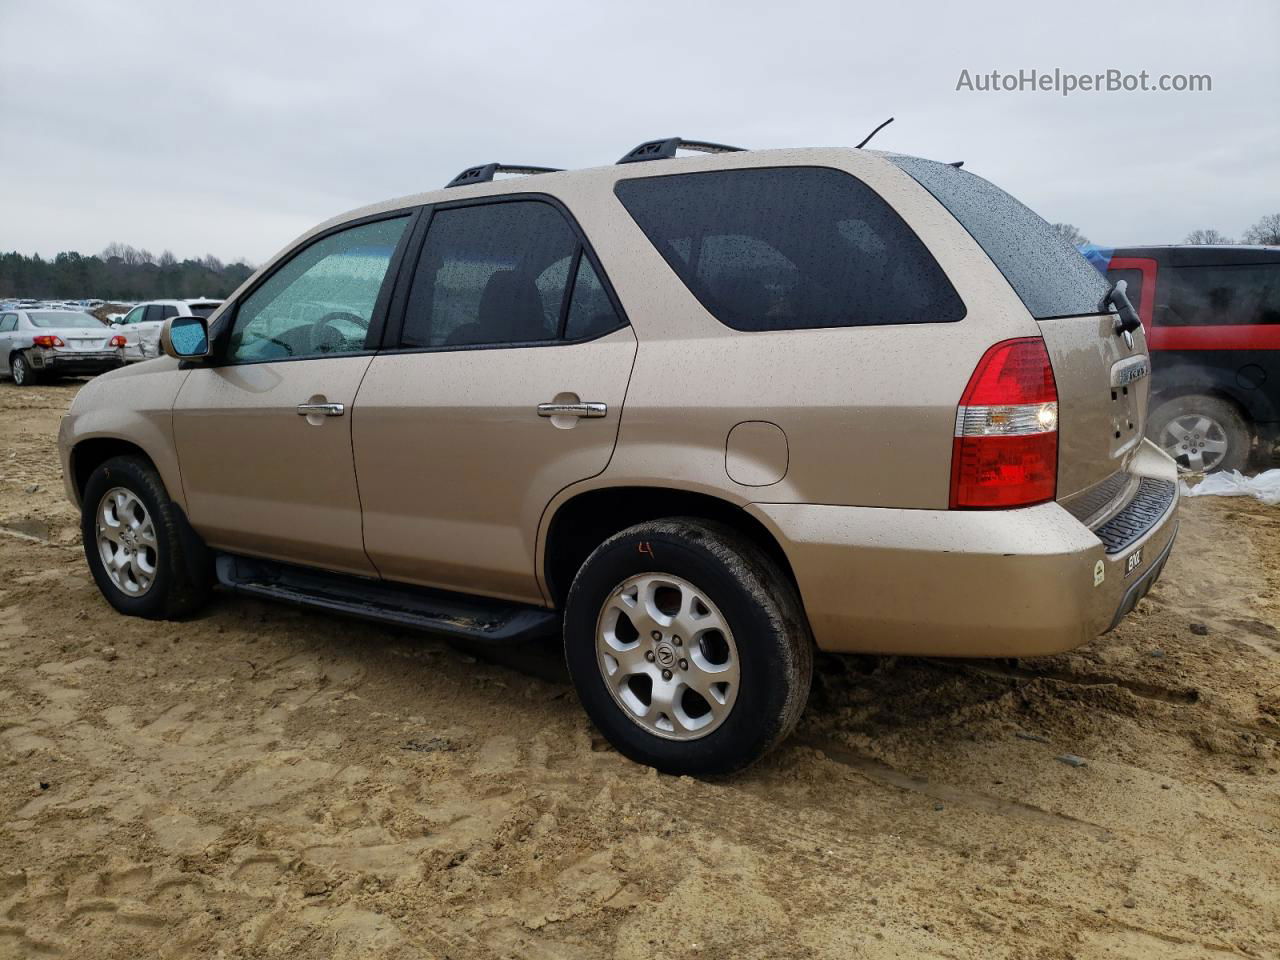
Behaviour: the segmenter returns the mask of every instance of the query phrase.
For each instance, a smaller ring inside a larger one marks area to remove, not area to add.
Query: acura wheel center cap
[[[676,654],[674,648],[666,642],[662,642],[657,645],[655,649],[655,659],[657,664],[665,668],[669,668],[676,662]]]

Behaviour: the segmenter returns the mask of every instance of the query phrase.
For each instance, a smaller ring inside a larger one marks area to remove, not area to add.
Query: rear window
[[[1166,326],[1280,324],[1280,263],[1206,266],[1161,266],[1158,273],[1155,323]]]
[[[70,311],[30,311],[27,315],[33,326],[40,328],[98,328],[104,326],[94,317],[85,313]]]
[[[978,242],[1037,320],[1108,312],[1104,301],[1110,285],[1074,246],[1061,237],[1043,218],[986,180],[950,165],[908,156],[887,157],[930,192]]]
[[[830,168],[784,167],[694,173],[621,180],[614,192],[653,245],[703,306],[724,324],[737,330],[754,331],[958,321],[966,314],[963,302],[923,243],[888,204],[860,180]]]
[[[220,306],[220,302],[212,302],[208,303],[192,303],[188,305],[192,316],[203,318],[207,318]]]

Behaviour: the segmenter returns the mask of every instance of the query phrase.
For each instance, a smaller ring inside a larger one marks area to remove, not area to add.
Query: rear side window
[[[784,167],[709,172],[621,180],[614,192],[653,245],[703,306],[724,324],[738,330],[755,331],[959,321],[965,314],[963,302],[922,242],[882,198],[856,178],[831,168]]]
[[[406,309],[401,347],[420,348],[542,341],[556,338],[569,271],[578,239],[561,214],[549,204],[536,201],[515,201],[439,210],[432,217]]]
[[[1265,264],[1160,267],[1158,276],[1154,323],[1165,326],[1280,324],[1280,263]]]
[[[908,156],[891,156],[887,158],[928,190],[978,242],[1037,320],[1108,312],[1103,302],[1110,285],[1069,242],[1062,238],[1045,220],[1017,200],[984,179],[950,165]],[[1129,298],[1136,304],[1131,289]]]
[[[210,303],[199,303],[189,304],[189,309],[192,316],[203,318],[207,318],[216,310],[220,303],[216,302]]]
[[[163,305],[161,319],[164,320],[178,316],[179,312],[178,308],[174,305]]]

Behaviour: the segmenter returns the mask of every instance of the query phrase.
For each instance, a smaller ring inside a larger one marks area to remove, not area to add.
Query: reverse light
[[[55,335],[38,335],[33,337],[33,343],[37,346],[46,348],[61,347],[65,346],[65,342],[59,337]]]
[[[109,346],[113,348],[122,348],[126,346],[127,341],[125,337],[121,335],[114,335],[109,342]]]
[[[1011,508],[1053,500],[1056,493],[1058,438],[1058,398],[1050,360],[1043,339],[1032,337],[1002,341],[989,348],[980,360],[962,396],[956,413],[950,498],[951,508]]]

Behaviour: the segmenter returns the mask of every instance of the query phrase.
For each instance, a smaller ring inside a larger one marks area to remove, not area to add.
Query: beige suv
[[[467,170],[442,190],[371,206],[329,221],[289,245],[208,318],[173,318],[161,334],[165,356],[100,377],[82,389],[60,429],[66,490],[82,510],[86,558],[105,597],[121,612],[154,618],[190,615],[214,585],[490,644],[562,631],[569,669],[590,718],[625,755],[670,772],[723,772],[746,765],[789,734],[808,698],[813,650],[976,657],[1050,654],[1082,643],[1113,626],[1145,594],[1165,563],[1176,529],[1175,464],[1143,438],[1149,379],[1144,334],[1130,303],[1027,207],[958,166],[857,149],[747,151],[674,139],[643,144],[614,166],[570,172],[488,165]]]

